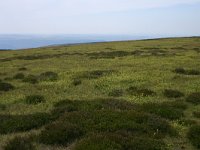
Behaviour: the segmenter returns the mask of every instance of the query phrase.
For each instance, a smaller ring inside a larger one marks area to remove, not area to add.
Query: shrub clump
[[[2,104],[0,104],[0,111],[3,110],[7,109],[6,108],[6,105]]]
[[[26,104],[33,104],[34,105],[45,102],[44,96],[38,95],[29,95],[31,96],[26,96],[25,101]]]
[[[0,134],[5,134],[18,132],[23,131],[23,132],[40,127],[52,121],[52,117],[49,114],[45,113],[35,113],[37,114],[25,115],[0,115]]]
[[[109,134],[107,136],[104,132],[104,135],[97,135],[99,134],[95,135],[95,134],[91,136],[85,138],[80,141],[75,145],[75,149],[78,150],[121,150],[123,149],[122,142],[122,138],[120,136],[114,135],[109,137],[108,138]]]
[[[54,72],[49,71],[47,72],[41,73],[39,77],[39,80],[44,81],[56,81],[58,78],[58,74]]]
[[[23,73],[19,73],[17,74],[12,78],[15,79],[24,79],[25,75]]]
[[[194,92],[196,93],[191,93],[186,99],[186,101],[194,104],[200,104],[200,92]]]
[[[83,74],[79,76],[79,78],[88,79],[97,79],[104,76],[108,75],[114,72],[113,70],[96,70],[92,71],[89,71],[83,72]]]
[[[189,139],[194,146],[199,149],[200,147],[200,135],[199,137],[200,133],[200,126],[199,125],[196,125],[192,126],[189,130],[188,135],[187,135]]]
[[[165,89],[163,95],[164,93],[164,97],[165,96],[168,98],[177,98],[182,97],[185,95],[183,93],[177,90],[167,89]]]
[[[21,71],[26,71],[28,69],[26,67],[22,67],[17,70]]]
[[[95,134],[91,135],[90,136],[83,139],[76,144],[75,147],[76,150],[84,150],[88,149],[97,150],[105,150],[103,149],[112,150],[123,150],[121,149],[127,150],[131,149],[132,150],[146,150],[144,149],[153,150],[165,150],[167,149],[165,144],[163,141],[159,140],[152,139],[144,137],[137,137],[129,138],[121,136],[122,135],[107,133],[103,133],[99,134]]]
[[[127,90],[128,94],[138,96],[145,96],[143,97],[149,96],[153,96],[157,94],[153,91],[149,89],[143,88],[133,87],[129,87]]]
[[[53,145],[67,145],[77,139],[81,137],[84,133],[82,129],[76,125],[64,122],[55,122],[57,123],[53,123],[45,127],[45,128],[41,133],[39,136],[39,141],[44,144]]]
[[[0,82],[0,91],[9,91],[14,89],[14,86],[12,84],[4,82]]]
[[[114,97],[119,97],[123,96],[124,91],[121,89],[115,89],[111,91],[108,95]]]
[[[74,79],[72,84],[75,86],[77,86],[81,84],[83,82],[79,79]]]
[[[29,83],[34,84],[38,83],[38,79],[37,76],[31,75],[29,75],[23,79],[23,82],[25,82]]]
[[[4,147],[5,150],[36,150],[36,148],[31,142],[28,138],[18,137],[16,137],[14,138],[8,142],[7,143]]]
[[[174,71],[175,73],[187,75],[200,75],[200,71],[192,69],[190,70],[186,70],[183,68],[176,68]]]
[[[150,113],[154,114],[167,119],[174,120],[179,119],[184,116],[184,115],[183,111],[187,108],[186,104],[180,103],[162,103],[160,104],[156,103],[151,103],[147,104],[144,104],[142,107],[143,110]]]
[[[193,112],[193,116],[197,118],[200,118],[200,112]]]

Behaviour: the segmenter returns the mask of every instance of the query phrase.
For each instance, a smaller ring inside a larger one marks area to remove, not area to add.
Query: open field
[[[16,149],[25,150],[31,150],[35,149],[42,150],[61,150],[65,149],[74,150],[175,150],[191,150],[200,149],[200,38],[195,37],[193,38],[179,38],[135,41],[102,43],[65,46],[60,46],[14,51],[0,51],[0,149],[12,150]]]

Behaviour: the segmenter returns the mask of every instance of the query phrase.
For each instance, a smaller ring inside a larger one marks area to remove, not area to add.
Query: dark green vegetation
[[[47,149],[64,150],[62,149],[77,150],[165,150],[184,149],[191,150],[200,149],[199,143],[200,109],[200,66],[200,38],[177,38],[173,39],[166,39],[120,42],[116,42],[49,47],[26,50],[10,51],[0,51],[0,149],[40,150]]]
[[[15,137],[15,138],[11,140],[8,142],[7,143],[4,147],[5,150],[36,150],[36,147],[32,144],[30,139],[21,137]]]
[[[166,96],[168,98],[177,98],[182,97],[185,95],[183,93],[177,90],[166,89],[165,91],[164,89],[164,96]]]
[[[18,73],[12,78],[17,79],[24,79],[25,75],[22,73]]]
[[[143,88],[145,89],[141,88],[133,87],[129,87],[127,90],[129,94],[137,96],[152,96],[157,94],[153,91],[149,89]]]
[[[193,112],[194,117],[199,118],[200,118],[200,111],[198,112]]]
[[[194,92],[196,93],[192,93],[186,98],[187,102],[189,102],[195,104],[200,104],[200,92]]]
[[[190,75],[200,75],[200,71],[198,70],[190,69],[192,70],[186,70],[183,68],[177,68],[176,67],[175,72],[179,74]]]
[[[40,74],[39,79],[39,80],[44,81],[54,81],[58,79],[58,77],[57,73],[49,71],[50,72],[45,72]]]
[[[26,96],[25,101],[26,104],[36,104],[40,103],[45,102],[45,100],[43,96],[39,95],[29,95],[31,96]]]
[[[35,129],[42,126],[52,120],[52,118],[49,114],[43,113],[35,113],[37,114],[27,115],[0,115],[0,134],[5,134],[18,132],[23,131],[28,131],[32,129]]]
[[[194,146],[197,146],[195,147],[199,149],[200,147],[200,135],[199,137],[200,133],[200,125],[194,125],[196,126],[192,126],[189,130],[188,135],[189,140],[191,141]]]
[[[14,89],[14,86],[12,84],[4,82],[0,82],[0,91],[9,91]]]
[[[66,145],[81,137],[83,135],[83,131],[82,130],[79,126],[75,125],[65,122],[60,122],[56,123],[56,122],[54,123],[49,125],[44,128],[46,129],[42,131],[40,136],[39,137],[40,142],[44,143],[45,144],[62,145]]]
[[[29,83],[34,84],[38,83],[38,77],[34,75],[30,75],[26,76],[23,80],[23,82],[25,82]]]

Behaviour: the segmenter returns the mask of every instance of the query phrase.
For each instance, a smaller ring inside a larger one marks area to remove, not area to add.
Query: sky
[[[0,34],[112,34],[147,35],[192,36],[200,36],[200,0],[0,0]]]

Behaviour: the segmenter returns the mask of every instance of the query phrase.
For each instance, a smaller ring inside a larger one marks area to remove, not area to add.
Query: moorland
[[[62,150],[66,149],[73,150],[172,150],[191,150],[200,149],[200,38],[196,37],[189,38],[172,38],[148,40],[100,43],[46,47],[13,51],[0,51],[0,149],[11,150]]]

